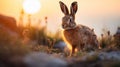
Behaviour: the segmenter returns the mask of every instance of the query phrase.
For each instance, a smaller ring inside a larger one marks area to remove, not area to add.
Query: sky
[[[120,26],[120,0],[61,0],[62,1],[68,6],[69,9],[70,7],[70,6],[73,1],[77,1],[78,3],[78,11],[77,11],[75,20],[77,24],[81,24],[87,26],[91,28],[94,28],[95,32],[99,37],[102,32],[102,29],[105,28],[111,31],[111,32],[113,35],[116,31],[118,26]],[[48,30],[52,32],[56,31],[61,30],[61,26],[62,20],[61,20],[64,15],[61,11],[60,9],[59,2],[60,0],[40,0],[41,6],[40,10],[36,13],[31,15],[32,21],[33,19],[32,24],[38,24],[35,22],[33,22],[39,19],[41,19],[41,22],[44,22],[44,17],[47,16],[48,18]],[[0,14],[1,14],[14,17],[17,21],[18,21],[20,13],[20,11],[23,7],[23,1],[25,0],[0,0]],[[25,18],[27,17],[27,13],[25,13]]]

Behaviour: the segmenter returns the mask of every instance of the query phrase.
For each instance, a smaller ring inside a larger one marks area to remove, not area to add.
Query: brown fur
[[[65,43],[67,41],[72,47],[72,53],[74,53],[76,47],[77,48],[80,50],[83,49],[85,45],[90,44],[88,45],[93,45],[94,44],[95,46],[95,39],[93,38],[94,34],[94,32],[89,28],[85,26],[80,25],[75,28],[73,29],[64,30],[63,32],[63,36],[65,40],[64,39]]]
[[[71,8],[70,14],[67,7],[64,3],[60,1],[59,4],[60,2],[60,6],[62,11],[65,15],[62,19],[62,28],[64,29],[63,33],[63,37],[64,41],[68,44],[66,45],[71,45],[72,53],[74,53],[76,48],[79,50],[82,50],[84,48],[89,47],[89,46],[93,48],[95,46],[98,44],[97,38],[94,32],[94,30],[89,28],[89,27],[82,25],[77,25],[75,22],[75,14],[77,10],[77,2],[73,2],[71,5],[71,6],[70,10]]]

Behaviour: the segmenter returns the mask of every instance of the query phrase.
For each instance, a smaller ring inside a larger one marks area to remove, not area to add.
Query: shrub
[[[0,62],[6,62],[10,61],[13,57],[21,57],[27,54],[27,52],[28,54],[30,50],[28,46],[27,48],[27,46],[22,44],[21,39],[19,39],[19,37],[16,38],[10,35],[6,32],[4,30],[0,30]]]

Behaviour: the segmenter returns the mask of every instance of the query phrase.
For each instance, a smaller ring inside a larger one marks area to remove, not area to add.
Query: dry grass
[[[5,31],[4,30],[0,30],[0,63],[9,65],[13,64],[18,65],[14,67],[18,67],[21,65],[24,65],[22,62],[21,58],[31,52],[42,52],[50,54],[56,54],[61,55],[65,58],[67,58],[65,54],[59,50],[58,49],[54,49],[53,46],[55,44],[62,40],[61,37],[58,37],[58,32],[54,35],[52,36],[46,35],[44,31],[46,30],[42,29],[39,30],[35,28],[30,28],[26,36],[31,40],[29,41],[36,41],[36,43],[31,45],[29,44],[23,44],[22,40],[24,39],[24,36],[20,37],[16,37],[18,38],[12,36]],[[110,40],[108,35],[105,36],[104,37],[104,38],[99,39],[99,41],[101,45],[102,49],[100,50],[96,49],[95,52],[99,53],[99,51],[107,51],[120,50],[119,44],[115,42],[119,42],[120,40],[118,38],[114,38],[113,35]],[[101,67],[110,67],[108,66],[115,67],[120,67],[119,62],[110,62],[106,61],[107,62],[103,63],[104,61],[100,61],[99,64],[103,66]],[[98,55],[94,55],[87,57],[86,61],[83,63],[90,64],[88,63],[99,61]],[[78,52],[73,56],[70,58],[80,58],[87,55],[90,51],[80,51]],[[111,65],[107,65],[109,62],[109,64],[111,63]],[[76,62],[75,64],[77,64]],[[11,66],[13,67],[15,66]],[[20,66],[22,67],[24,66]],[[41,45],[42,44],[44,45]]]

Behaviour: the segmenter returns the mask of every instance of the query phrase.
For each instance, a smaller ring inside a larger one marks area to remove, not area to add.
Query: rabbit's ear
[[[69,12],[67,7],[63,2],[59,1],[60,5],[60,7],[62,11],[66,16],[67,14],[68,16]]]
[[[76,11],[77,13],[78,6],[76,1],[72,3],[70,9],[72,15],[75,15]]]

